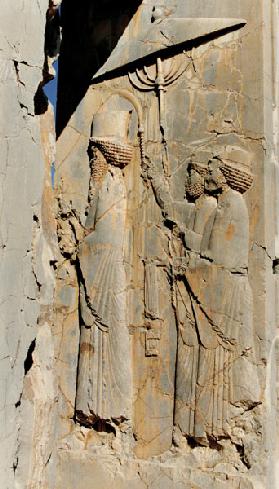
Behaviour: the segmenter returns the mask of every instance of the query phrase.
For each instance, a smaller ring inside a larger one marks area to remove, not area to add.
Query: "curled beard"
[[[185,187],[186,193],[189,198],[195,200],[199,198],[204,192],[204,186],[202,181],[194,184],[188,183],[188,181]]]

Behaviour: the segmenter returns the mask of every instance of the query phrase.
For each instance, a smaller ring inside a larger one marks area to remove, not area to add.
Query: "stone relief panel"
[[[263,398],[262,366],[264,362],[255,317],[257,306],[251,268],[251,252],[257,220],[254,213],[255,196],[258,189],[257,168],[261,142],[245,136],[247,121],[243,115],[243,74],[239,68],[240,34],[246,21],[241,19],[191,19],[175,16],[175,8],[168,9],[155,6],[150,12],[151,25],[147,30],[151,54],[142,47],[137,51],[141,37],[136,30],[123,52],[113,53],[94,80],[80,121],[83,153],[81,169],[82,177],[76,175],[76,192],[68,199],[74,209],[74,217],[68,212],[69,233],[63,232],[66,243],[60,242],[70,257],[78,298],[75,328],[79,330],[78,362],[72,430],[83,427],[93,449],[101,443],[117,453],[128,453],[137,460],[167,460],[173,456],[191,457],[194,450],[198,467],[202,458],[210,465],[211,449],[219,453],[218,464],[224,460],[243,474],[254,464],[262,438],[261,413]],[[74,173],[78,159],[65,172]],[[198,22],[201,30],[194,35]]]

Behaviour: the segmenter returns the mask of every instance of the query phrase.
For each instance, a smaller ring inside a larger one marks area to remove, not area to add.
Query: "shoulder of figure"
[[[236,217],[237,214],[239,218],[242,219],[247,216],[248,216],[248,211],[246,203],[244,197],[242,196],[244,195],[239,192],[230,188],[223,196],[221,203],[221,205],[227,204],[230,210]]]

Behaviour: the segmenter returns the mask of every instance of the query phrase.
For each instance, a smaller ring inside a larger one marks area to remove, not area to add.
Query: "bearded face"
[[[192,167],[190,167],[187,178],[185,188],[187,196],[191,199],[195,200],[199,198],[204,192],[204,177],[197,171]]]
[[[219,193],[227,184],[226,178],[220,168],[220,161],[216,159],[213,159],[213,160],[209,162],[208,171],[208,173],[205,179],[205,190],[210,193]]]

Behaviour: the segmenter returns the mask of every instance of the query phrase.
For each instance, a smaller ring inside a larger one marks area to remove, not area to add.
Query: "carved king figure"
[[[127,319],[127,287],[124,263],[124,250],[126,223],[127,197],[122,168],[132,160],[133,149],[127,138],[130,113],[126,111],[109,111],[96,114],[93,121],[93,136],[89,142],[94,155],[91,161],[91,175],[85,237],[80,247],[78,256],[80,272],[80,303],[81,331],[76,406],[76,419],[87,426],[92,426],[96,423],[120,422],[131,418],[131,379],[132,373],[130,343]]]

